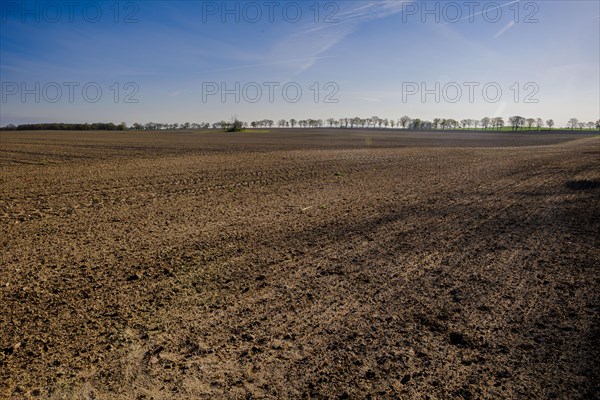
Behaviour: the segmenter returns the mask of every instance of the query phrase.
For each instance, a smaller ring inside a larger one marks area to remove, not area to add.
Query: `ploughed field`
[[[599,332],[600,256],[600,138],[578,134],[436,133],[324,129],[320,130],[275,130],[235,134],[198,132],[0,132],[0,233],[2,266],[0,272],[0,398],[96,399],[327,398],[587,399],[600,397]]]

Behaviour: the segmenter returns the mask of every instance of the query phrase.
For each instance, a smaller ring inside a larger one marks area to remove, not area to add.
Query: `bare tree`
[[[407,126],[411,120],[410,117],[406,116],[404,116],[400,118],[399,122],[403,129],[406,129]]]
[[[543,120],[541,118],[537,118],[536,121],[536,125],[538,132],[540,129],[544,124]]]
[[[576,129],[578,127],[579,121],[577,118],[572,118],[568,121],[567,126],[572,129]]]
[[[528,125],[528,130],[531,130],[532,126],[536,123],[536,120],[532,118],[528,118],[527,120],[526,118],[527,127]]]
[[[551,131],[554,125],[554,123],[553,119],[550,119],[546,121],[546,125],[550,128]]]
[[[489,117],[485,117],[481,120],[481,124],[486,131],[488,127],[489,127],[491,123],[491,119]]]
[[[520,116],[511,116],[510,118],[509,116],[509,121],[512,127],[513,131],[519,130],[520,128],[521,130],[525,123],[525,118],[524,118]]]
[[[501,130],[503,126],[504,128],[505,123],[503,118],[501,117],[494,117],[492,120],[492,126],[498,130]]]

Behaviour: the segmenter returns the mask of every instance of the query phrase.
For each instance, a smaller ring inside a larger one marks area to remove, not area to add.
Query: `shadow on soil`
[[[574,180],[572,181],[567,181],[565,184],[566,188],[573,190],[591,190],[600,188],[600,181],[596,180]]]

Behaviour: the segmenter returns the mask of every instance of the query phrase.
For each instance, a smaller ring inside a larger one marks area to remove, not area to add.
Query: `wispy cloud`
[[[337,22],[329,23],[322,22],[312,25],[284,38],[275,45],[271,50],[269,58],[274,59],[290,59],[294,55],[302,54],[304,62],[296,64],[296,75],[312,67],[322,54],[333,47],[357,29],[362,24],[403,12],[406,3],[411,3],[412,1],[378,0],[365,2],[346,2],[341,4],[345,5],[349,4],[350,8],[346,9],[334,16]]]
[[[514,26],[515,26],[515,22],[514,21],[510,21],[510,22],[494,35],[494,39],[497,39]]]
[[[486,7],[484,11],[480,11],[469,15],[459,19],[457,20],[460,21],[468,19],[472,19],[476,16],[480,15],[484,13],[488,13],[491,11],[505,7],[512,4],[520,2],[522,0],[512,0],[514,1],[507,2],[494,7]],[[452,23],[450,22],[445,22],[448,23]]]
[[[321,56],[317,57],[299,58],[293,59],[289,59],[270,62],[263,63],[249,64],[230,67],[220,68],[208,70],[200,71],[198,72],[202,73],[217,72],[221,72],[237,70],[255,68],[267,66],[279,65],[284,64],[293,64],[309,62],[310,63],[314,63],[316,60],[321,59],[334,58],[334,56]]]
[[[377,98],[367,97],[365,97],[361,99],[367,102],[376,103],[381,103],[382,101],[381,99]]]
[[[169,97],[176,97],[190,90],[188,89],[181,89],[183,90],[178,90],[168,94]]]
[[[499,117],[503,116],[507,106],[506,102],[502,101],[498,106],[496,110],[493,114],[494,117]]]

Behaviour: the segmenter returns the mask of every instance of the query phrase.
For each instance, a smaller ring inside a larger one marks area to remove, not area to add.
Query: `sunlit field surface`
[[[599,396],[598,312],[600,250],[600,140],[591,134],[549,133],[406,132],[387,130],[274,129],[230,134],[211,131],[135,132],[1,132],[0,240],[3,248],[0,296],[0,397],[66,399],[273,398],[389,398],[590,399]]]

